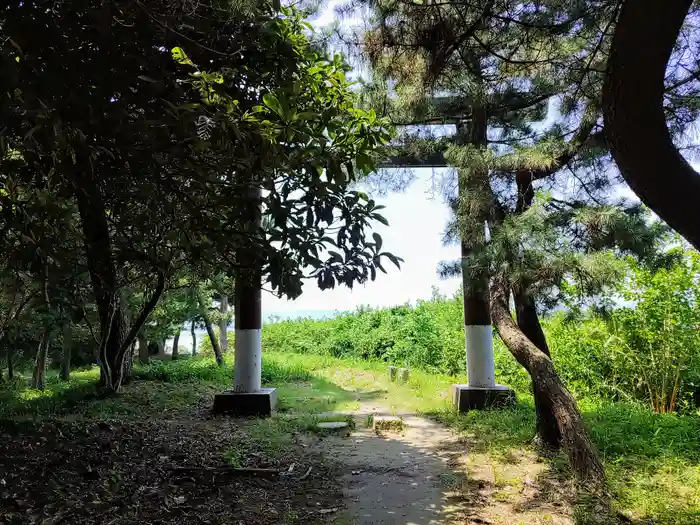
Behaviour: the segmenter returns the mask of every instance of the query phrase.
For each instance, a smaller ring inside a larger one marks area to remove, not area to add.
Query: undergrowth
[[[264,383],[278,387],[280,412],[273,418],[253,421],[247,426],[246,439],[269,457],[280,457],[297,432],[314,432],[318,413],[357,409],[362,401],[374,401],[394,413],[417,412],[435,417],[465,436],[473,453],[486,453],[498,464],[506,465],[522,451],[530,449],[534,431],[534,407],[528,389],[518,391],[518,404],[512,409],[457,414],[450,408],[449,393],[454,377],[413,370],[408,384],[391,383],[384,363],[374,360],[266,351],[264,355]],[[642,404],[606,401],[594,396],[580,397],[580,408],[606,466],[612,509],[636,523],[650,522],[659,525],[687,525],[700,522],[700,417],[690,414],[657,414]],[[130,418],[185,417],[194,408],[208,410],[213,394],[230,385],[233,374],[229,356],[225,366],[219,369],[212,359],[196,358],[134,366],[134,378],[121,395],[108,399],[95,399],[96,368],[74,372],[70,382],[62,383],[51,373],[44,393],[26,388],[26,377],[0,390],[0,418],[23,416],[44,417],[79,415],[88,418]],[[576,512],[576,525],[608,522],[594,519],[601,513],[599,500],[582,492]],[[250,457],[242,445],[225,449],[224,454],[230,465],[247,465]],[[552,459],[548,476],[569,476],[565,458],[557,456]]]

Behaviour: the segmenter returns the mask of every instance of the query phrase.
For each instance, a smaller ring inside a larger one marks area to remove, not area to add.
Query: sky
[[[436,272],[439,261],[456,259],[459,255],[459,246],[442,246],[442,234],[449,217],[449,209],[439,196],[431,197],[430,169],[416,169],[416,180],[402,193],[391,193],[384,197],[374,196],[377,202],[387,207],[382,211],[389,223],[389,228],[379,223],[372,229],[383,237],[383,251],[388,251],[406,260],[399,271],[389,260],[383,265],[388,274],[378,273],[376,281],[356,286],[351,290],[345,287],[321,291],[312,279],[305,283],[303,294],[295,301],[280,299],[269,293],[264,293],[262,301],[263,319],[273,314],[286,317],[296,311],[316,311],[353,310],[359,305],[380,306],[390,306],[432,297],[432,286],[438,286],[443,294],[452,295],[457,289],[460,279],[440,280]]]

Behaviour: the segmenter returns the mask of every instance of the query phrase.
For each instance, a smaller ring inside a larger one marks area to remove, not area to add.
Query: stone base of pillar
[[[277,390],[274,388],[262,388],[259,392],[247,393],[235,392],[231,390],[225,391],[215,396],[212,412],[215,414],[223,414],[241,417],[253,416],[258,417],[266,417],[271,415],[275,409],[277,401]]]
[[[452,386],[454,406],[461,412],[466,412],[470,410],[479,410],[491,408],[507,408],[515,406],[516,399],[515,392],[510,388],[504,385],[496,385],[492,387],[474,387],[463,384],[456,384]]]

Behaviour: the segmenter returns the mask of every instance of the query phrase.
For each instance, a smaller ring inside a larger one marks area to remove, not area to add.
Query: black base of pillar
[[[509,408],[515,406],[516,399],[515,392],[507,386],[501,385],[485,388],[466,385],[455,384],[453,387],[453,399],[455,407],[461,412],[466,412],[470,410],[480,410],[490,408]]]
[[[275,408],[277,400],[277,392],[275,388],[262,388],[259,392],[249,393],[242,393],[231,391],[226,391],[220,394],[215,395],[214,403],[212,411],[215,414],[223,414],[241,417],[250,416],[263,417],[270,416]]]

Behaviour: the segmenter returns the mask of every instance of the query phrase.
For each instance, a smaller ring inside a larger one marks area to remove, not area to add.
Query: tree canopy
[[[4,124],[0,138],[2,185],[3,241],[18,246],[16,238],[33,238],[39,265],[87,267],[100,319],[101,361],[105,386],[117,390],[122,380],[121,370],[128,348],[176,274],[186,268],[206,278],[224,270],[236,275],[245,265],[258,267],[274,291],[292,298],[300,295],[306,277],[313,277],[322,289],[372,279],[386,257],[398,265],[400,259],[381,250],[381,239],[365,237],[372,221],[384,221],[375,202],[351,186],[372,169],[389,137],[384,121],[356,107],[345,76],[348,68],[340,57],[326,57],[304,37],[304,23],[293,9],[276,10],[273,4],[264,2],[249,10],[206,5],[180,11],[168,2],[113,2],[99,5],[79,0],[49,2],[37,0],[4,7],[0,115]],[[131,322],[124,303],[124,289],[139,283],[150,283],[150,293]],[[269,220],[264,231],[249,228],[250,207],[261,207]],[[239,250],[253,247],[256,258],[242,262]],[[251,197],[251,188],[262,190],[260,197]]]

